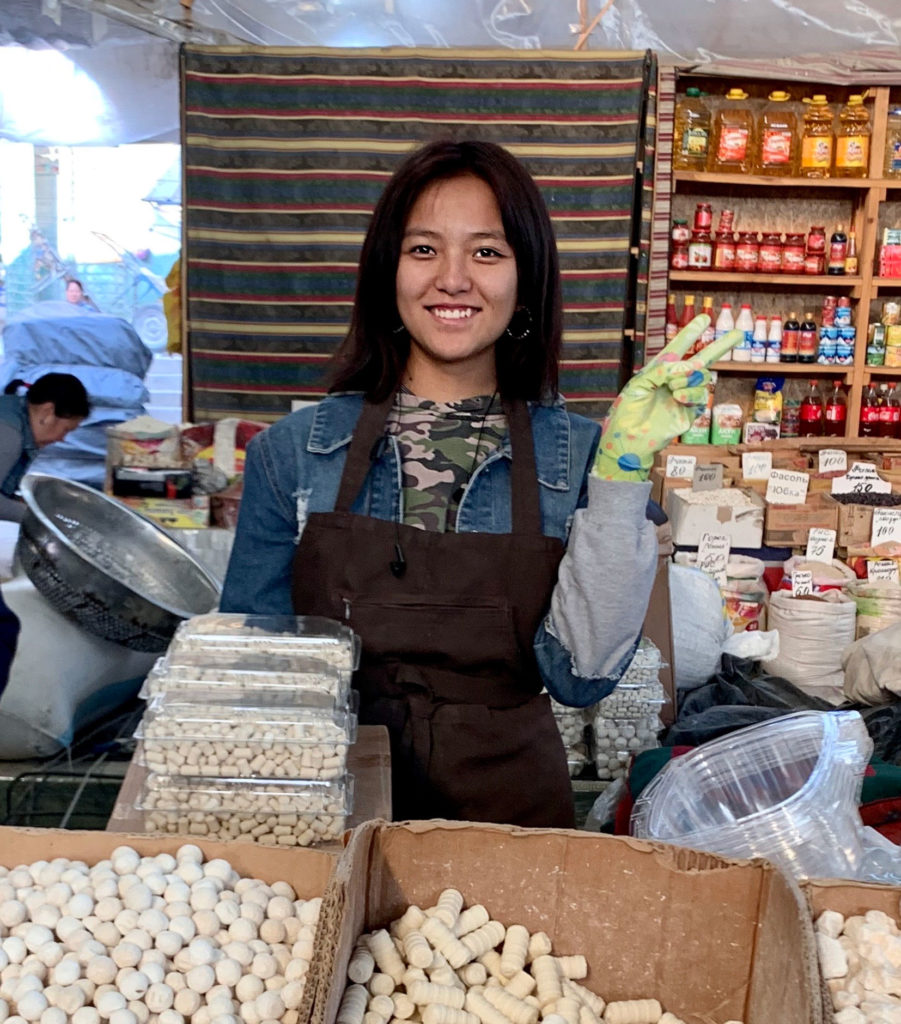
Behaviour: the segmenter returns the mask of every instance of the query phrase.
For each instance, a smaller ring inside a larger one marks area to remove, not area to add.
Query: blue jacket
[[[362,394],[332,394],[317,404],[292,413],[254,437],[247,448],[241,509],[234,543],[220,604],[220,610],[262,614],[292,613],[291,582],[294,553],[308,514],[333,510],[349,444],[363,404]],[[597,422],[566,412],[562,399],[552,406],[530,405],[544,534],[568,541],[576,512],[588,504],[588,479],[601,431]],[[584,676],[575,667],[572,654],[559,640],[551,623],[545,619],[536,636],[535,649],[547,689],[561,702],[584,707],[612,690],[630,660],[638,633],[631,632],[626,658],[620,650],[614,670],[601,677]],[[511,530],[510,475],[511,446],[508,438],[476,468],[457,515],[457,531],[505,533]],[[390,436],[374,455],[372,469],[351,511],[387,520],[403,518],[400,458],[396,438]],[[640,501],[642,516],[646,495]]]
[[[0,421],[14,427],[21,436],[21,449],[17,459],[0,485],[0,492],[7,497],[14,497],[22,479],[39,451],[31,429],[26,398],[16,395],[0,395]]]

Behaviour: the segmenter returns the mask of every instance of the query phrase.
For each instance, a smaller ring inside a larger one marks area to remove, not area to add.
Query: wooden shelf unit
[[[749,78],[734,81],[681,72],[677,81],[677,101],[689,85],[699,85],[705,93],[722,95],[733,83],[759,99],[775,88],[790,88],[797,98],[824,91],[836,110],[851,93],[867,91],[867,104],[871,114],[870,175],[865,178],[811,178],[719,173],[677,170],[673,172],[673,217],[685,216],[686,200],[715,199],[714,223],[716,227],[717,208],[731,203],[758,203],[774,217],[789,203],[795,211],[805,204],[844,203],[841,215],[826,223],[827,238],[837,221],[855,230],[860,273],[854,276],[834,275],[745,274],[714,271],[669,271],[669,290],[680,295],[703,292],[726,301],[724,294],[748,295],[747,301],[783,295],[804,295],[794,304],[799,307],[809,300],[819,319],[816,293],[846,295],[851,299],[853,322],[856,328],[854,363],[850,366],[786,363],[717,363],[714,368],[722,375],[772,375],[826,379],[844,378],[848,394],[847,437],[857,437],[862,392],[871,379],[901,381],[901,367],[869,366],[865,362],[872,301],[894,297],[901,299],[901,278],[878,278],[879,217],[885,202],[901,202],[901,196],[888,194],[901,190],[901,180],[882,177],[890,94],[894,89],[896,103],[901,97],[901,85],[838,87],[828,83],[788,82],[784,86],[774,80]],[[756,225],[736,223],[736,230],[753,229]],[[683,211],[677,213],[681,196]],[[823,216],[811,223],[822,223]],[[695,306],[700,311],[699,295]]]

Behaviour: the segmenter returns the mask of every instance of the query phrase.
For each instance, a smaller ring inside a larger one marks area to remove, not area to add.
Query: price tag
[[[830,492],[834,494],[859,493],[891,493],[891,483],[880,478],[874,464],[862,462],[855,462],[844,476],[833,478]]]
[[[699,544],[697,567],[711,576],[719,583],[724,585],[726,581],[726,571],[730,549],[730,540],[728,535],[709,533],[705,532],[701,536]]]
[[[871,547],[890,542],[901,542],[901,509],[877,508],[873,509],[872,527],[870,543]]]
[[[806,559],[831,564],[833,557],[836,538],[836,530],[816,527],[810,529],[808,533],[808,540],[806,552]]]
[[[824,474],[832,472],[847,472],[847,454],[844,450],[836,449],[822,449],[819,453],[819,457],[818,470],[820,474]]]
[[[809,474],[801,472],[786,470],[771,470],[768,479],[765,501],[770,504],[791,505],[805,503],[809,482]]]
[[[723,485],[723,468],[722,464],[711,464],[707,465],[697,465],[694,469],[692,480],[692,489],[699,491],[721,489]]]
[[[867,565],[867,576],[869,581],[884,581],[899,582],[899,570],[897,561],[890,559],[879,559],[875,560],[868,560]]]
[[[665,474],[667,478],[692,480],[697,461],[697,457],[693,455],[667,455]]]
[[[810,596],[813,592],[813,573],[809,570],[796,570],[791,573],[791,578],[792,596],[798,597],[803,596]]]
[[[745,479],[768,479],[772,468],[772,452],[764,451],[760,452],[748,452],[742,453],[742,474]]]

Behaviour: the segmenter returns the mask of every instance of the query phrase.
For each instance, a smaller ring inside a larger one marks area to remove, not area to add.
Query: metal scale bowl
[[[176,627],[184,619],[211,611],[218,603],[219,585],[215,578],[162,528],[117,501],[86,485],[49,475],[33,473],[25,477],[20,487],[27,507],[17,543],[16,556],[33,585],[58,610],[92,634],[140,652],[164,652]]]

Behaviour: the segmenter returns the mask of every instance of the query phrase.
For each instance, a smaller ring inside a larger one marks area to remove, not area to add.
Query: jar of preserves
[[[824,273],[824,256],[821,254],[811,253],[807,253],[804,258],[804,274],[809,275],[820,275]]]
[[[805,239],[803,233],[786,233],[781,255],[781,269],[783,273],[796,274],[804,274]]]
[[[706,202],[699,202],[696,207],[693,226],[695,231],[709,231],[712,226],[712,208],[710,203]]]
[[[712,242],[710,232],[706,230],[694,230],[691,235],[691,239],[688,245],[688,263],[689,269],[709,269],[712,264]]]
[[[825,255],[826,247],[826,235],[824,226],[811,226],[807,236],[806,249],[806,253],[821,254]]]
[[[735,261],[735,271],[757,273],[759,266],[759,240],[756,232],[741,232],[736,246]]]
[[[721,230],[715,234],[713,250],[713,268],[722,271],[734,271],[736,262],[736,246],[734,236],[731,231]]]
[[[670,257],[670,267],[674,270],[684,270],[688,269],[689,263],[688,243],[680,243],[672,245]]]
[[[782,251],[782,237],[780,233],[768,232],[763,234],[759,247],[758,267],[761,273],[776,274],[781,273]]]
[[[686,244],[690,241],[691,233],[686,220],[682,219],[675,219],[673,223],[671,235],[672,242],[675,244]]]

